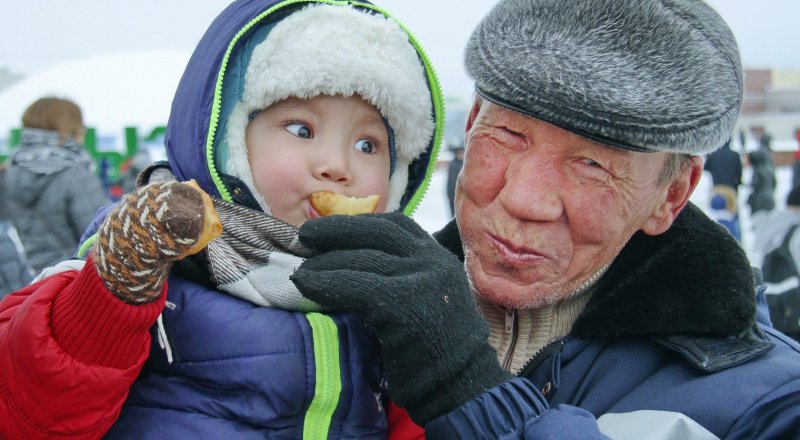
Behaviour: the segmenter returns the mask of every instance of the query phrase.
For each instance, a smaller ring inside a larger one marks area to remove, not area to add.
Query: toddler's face
[[[311,99],[290,98],[275,104],[257,114],[246,128],[246,140],[251,170],[256,188],[271,208],[272,215],[295,226],[299,226],[309,219],[319,217],[309,202],[309,194],[320,191],[332,191],[351,197],[364,197],[374,194],[381,195],[377,213],[385,210],[389,186],[390,154],[387,129],[377,109],[357,96],[319,96]]]

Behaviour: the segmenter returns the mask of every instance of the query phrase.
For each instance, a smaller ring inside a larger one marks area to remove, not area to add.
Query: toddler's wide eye
[[[311,128],[304,124],[300,123],[290,123],[285,126],[286,130],[292,134],[298,137],[302,138],[309,139],[313,137],[313,132],[312,134]]]
[[[368,154],[374,154],[377,150],[377,148],[373,142],[367,139],[361,139],[355,143],[354,148],[359,151]]]

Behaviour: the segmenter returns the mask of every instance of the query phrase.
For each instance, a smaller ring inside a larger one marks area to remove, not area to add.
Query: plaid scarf
[[[221,236],[211,241],[205,250],[211,282],[221,291],[263,307],[271,307],[304,312],[321,311],[320,306],[302,296],[289,277],[305,258],[314,254],[297,240],[298,229],[267,214],[213,197],[214,205],[223,226],[223,232]],[[140,175],[138,185],[176,180],[174,174],[162,165],[155,165]]]
[[[62,147],[60,134],[56,131],[26,128],[22,132],[20,149],[12,156],[11,163],[36,174],[51,175],[60,172],[69,167],[84,167],[91,170],[94,165],[92,158],[84,148],[77,144],[70,138]]]
[[[320,306],[302,296],[288,277],[304,261],[303,257],[311,256],[313,252],[298,242],[297,235],[297,228],[262,212],[214,198],[214,205],[223,226],[222,235],[209,243],[206,251],[211,280],[219,290],[261,306],[308,312],[321,310]]]

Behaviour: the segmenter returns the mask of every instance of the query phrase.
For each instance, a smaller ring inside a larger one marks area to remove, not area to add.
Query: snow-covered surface
[[[434,174],[429,187],[422,201],[412,217],[427,231],[431,233],[437,231],[447,224],[451,218],[448,205],[446,190],[447,173],[446,169],[438,169]]]
[[[446,169],[436,170],[426,195],[413,217],[425,230],[431,233],[437,231],[447,223],[450,219],[446,193],[446,182],[447,178]],[[752,255],[751,249],[753,240],[753,226],[746,201],[751,189],[746,185],[750,180],[750,168],[745,168],[743,180],[746,183],[739,188],[739,204],[742,235],[742,245],[748,255]],[[791,169],[787,167],[777,167],[776,174],[778,184],[775,193],[776,209],[785,209],[785,200],[791,185]],[[708,211],[710,195],[712,187],[710,174],[704,173],[698,186],[691,198],[692,202],[703,210]],[[759,266],[760,262],[750,261],[754,265]]]
[[[149,50],[147,51],[122,52],[70,61],[36,73],[0,92],[0,139],[6,138],[11,129],[19,127],[22,113],[35,100],[44,96],[55,96],[74,100],[82,109],[86,125],[97,129],[98,133],[123,137],[124,127],[131,126],[139,127],[143,131],[148,131],[167,122],[173,95],[190,55],[189,51],[165,50]]]

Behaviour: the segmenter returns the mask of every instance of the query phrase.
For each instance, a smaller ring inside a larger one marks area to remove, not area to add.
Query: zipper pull
[[[505,332],[508,334],[512,333],[515,319],[515,310],[513,309],[506,309],[505,314]]]

